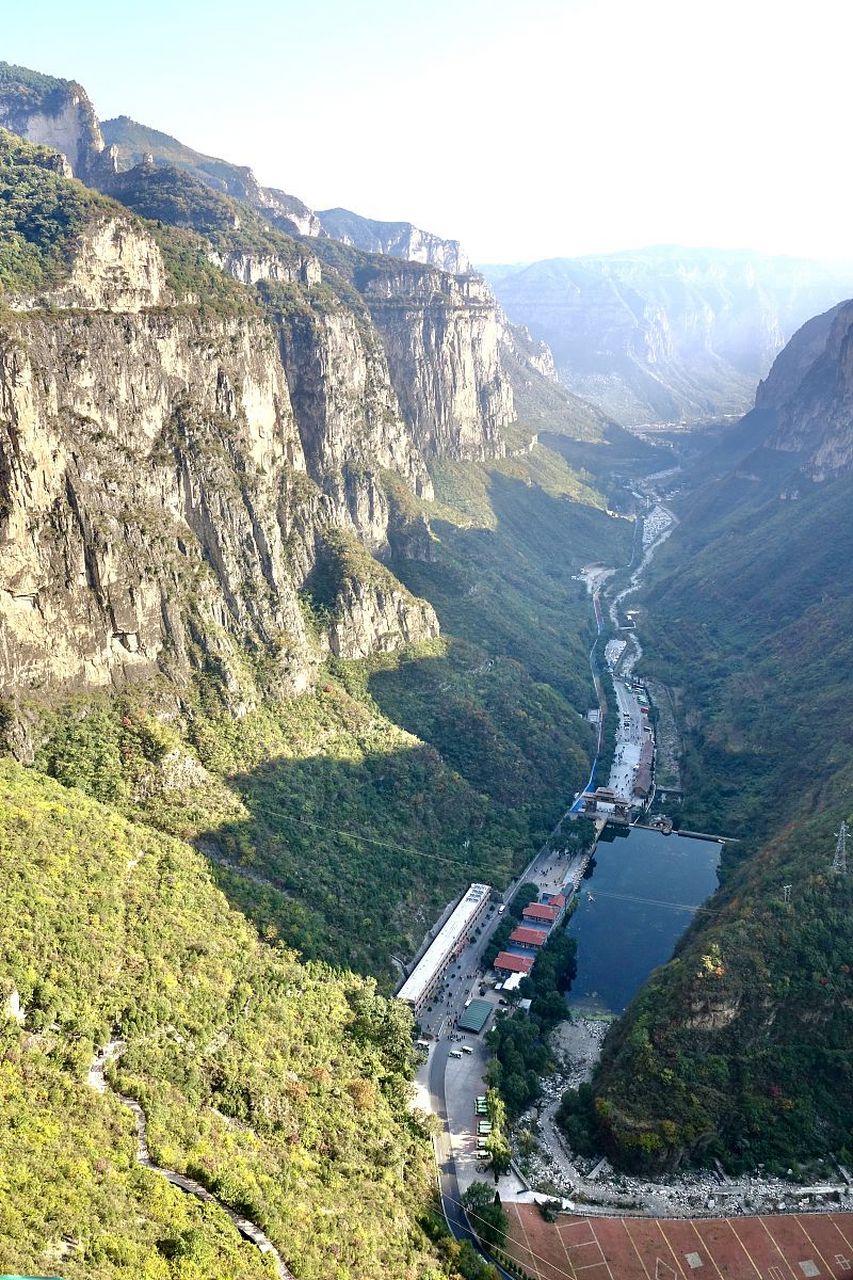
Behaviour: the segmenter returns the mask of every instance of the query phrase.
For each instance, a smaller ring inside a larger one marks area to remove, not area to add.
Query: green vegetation
[[[277,257],[284,263],[298,269],[304,255],[294,240],[271,227],[247,205],[217,191],[178,168],[140,166],[116,176],[110,184],[111,194],[144,218],[194,230],[222,252],[234,251],[251,252]]]
[[[835,830],[853,809],[851,660],[853,656],[853,534],[849,520],[851,481],[846,477],[816,487],[803,480],[797,502],[780,502],[777,485],[733,479],[685,503],[683,523],[660,554],[642,623],[646,668],[676,691],[686,743],[682,825],[739,836],[739,843],[724,848],[721,890],[709,904],[714,913],[693,924],[671,963],[657,972],[607,1039],[592,1098],[581,1099],[566,1121],[591,1133],[617,1161],[632,1168],[668,1167],[684,1157],[719,1158],[736,1170],[763,1162],[778,1172],[829,1152],[850,1159],[853,1128],[853,987],[853,878],[830,874]],[[784,907],[782,886],[791,885],[791,907]]]
[[[33,293],[58,285],[69,272],[74,248],[84,227],[97,215],[114,211],[113,203],[60,174],[57,154],[45,147],[30,144],[0,128],[0,292]]]
[[[32,145],[0,129],[0,293],[39,293],[59,286],[70,272],[76,247],[86,226],[99,217],[120,215],[127,220],[128,212],[111,200],[62,175],[58,155],[48,148]],[[217,311],[246,314],[258,311],[248,291],[226,276],[208,260],[205,242],[193,233],[154,224],[149,227],[162,254],[168,283],[179,301],[189,300]]]
[[[600,529],[606,537],[626,534],[630,526],[499,475],[496,527],[481,544],[482,531],[443,526],[435,565],[404,563],[393,566],[421,594],[433,597],[442,615],[442,639],[366,662],[331,661],[314,692],[286,700],[275,694],[275,654],[245,657],[261,694],[257,705],[235,719],[216,666],[201,674],[165,723],[161,707],[172,707],[167,686],[141,688],[117,701],[83,701],[41,721],[37,767],[159,829],[197,842],[214,860],[217,878],[230,897],[269,936],[280,936],[305,955],[380,975],[387,990],[396,976],[389,958],[410,956],[443,906],[472,878],[503,886],[548,835],[588,772],[594,734],[576,708],[591,697],[584,641],[576,646],[576,628],[589,626],[588,603],[571,574]],[[304,605],[319,629],[328,624],[343,583],[373,575],[390,584],[386,571],[347,535],[330,534]],[[503,514],[526,530],[527,549],[510,554],[502,526]],[[501,609],[490,592],[502,597],[501,634],[493,646],[489,630]],[[531,601],[543,624],[531,634]]]
[[[462,1195],[462,1203],[468,1213],[474,1229],[486,1245],[501,1248],[505,1243],[509,1222],[507,1215],[503,1209],[493,1187],[481,1181],[473,1181]]]
[[[71,82],[47,75],[31,69],[0,61],[0,91],[5,99],[29,111],[38,108],[48,112],[61,104],[62,98],[71,86]]]
[[[250,177],[248,169],[196,152],[169,135],[135,121],[125,115],[102,123],[102,132],[107,143],[116,147],[123,166],[136,167],[146,155],[153,155],[157,163],[185,170],[195,174],[201,173],[218,184],[223,191],[244,189]]]
[[[0,941],[0,994],[19,993],[24,1023],[6,1018],[0,1057],[0,1254],[5,1265],[25,1272],[58,1268],[68,1280],[215,1280],[270,1276],[270,1267],[215,1206],[202,1206],[136,1163],[133,1118],[115,1097],[96,1094],[83,1080],[95,1047],[118,1035],[127,1043],[117,1068],[116,1085],[145,1106],[154,1161],[185,1171],[263,1226],[301,1280],[437,1276],[440,1267],[417,1217],[432,1181],[427,1138],[407,1109],[412,1019],[404,1007],[378,997],[373,981],[298,963],[291,952],[264,943],[214,886],[203,859],[184,844],[122,820],[114,811],[6,761],[0,765],[3,932]]]

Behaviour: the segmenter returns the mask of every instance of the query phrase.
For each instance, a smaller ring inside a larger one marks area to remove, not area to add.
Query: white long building
[[[417,1016],[425,1008],[433,995],[453,958],[470,937],[477,924],[486,912],[491,897],[491,886],[484,884],[472,883],[409,976],[405,980],[397,993],[397,998],[409,1003]]]

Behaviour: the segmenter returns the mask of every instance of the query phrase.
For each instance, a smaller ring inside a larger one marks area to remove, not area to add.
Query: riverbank
[[[658,1218],[691,1218],[829,1210],[853,1211],[853,1188],[839,1169],[825,1164],[826,1178],[805,1187],[782,1178],[767,1178],[761,1171],[731,1179],[719,1170],[702,1170],[676,1173],[658,1178],[639,1178],[614,1171],[606,1159],[581,1156],[571,1150],[555,1119],[564,1092],[590,1080],[610,1023],[581,1017],[559,1025],[552,1034],[551,1046],[558,1069],[544,1080],[541,1100],[520,1117],[514,1130],[519,1167],[535,1192],[560,1199],[587,1214],[628,1214]]]

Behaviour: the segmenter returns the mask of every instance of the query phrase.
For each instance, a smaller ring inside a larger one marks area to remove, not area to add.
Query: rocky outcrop
[[[771,449],[798,454],[802,467],[813,480],[821,481],[853,467],[853,302],[846,302],[805,324],[777,359],[766,381],[760,385],[756,399],[756,410],[769,412],[772,425],[765,442]]]
[[[224,252],[211,249],[208,255],[212,263],[241,283],[250,286],[265,281],[290,284],[300,283],[309,285],[319,283],[322,277],[322,269],[317,259],[309,255],[296,262],[286,260],[276,254],[238,250]]]
[[[386,581],[348,580],[337,599],[337,615],[330,626],[329,641],[332,653],[343,659],[365,658],[372,654],[393,652],[406,644],[416,644],[435,637],[440,633],[435,611],[429,603],[412,596],[389,575]]]
[[[260,224],[253,212],[177,171],[148,164],[118,176],[134,190],[151,174],[144,213],[160,221],[159,229],[102,196],[68,196],[73,216],[39,296],[8,296],[0,322],[0,686],[7,696],[116,686],[160,672],[180,684],[197,668],[215,669],[221,693],[238,716],[269,688],[290,693],[307,687],[326,653],[360,658],[437,635],[436,616],[372,556],[431,558],[435,542],[418,501],[433,496],[426,462],[435,458],[479,459],[504,455],[502,429],[513,417],[512,391],[500,360],[500,320],[485,282],[410,263],[381,261],[316,239],[316,254]],[[28,164],[63,168],[58,158],[19,144],[22,181]],[[333,593],[323,564],[336,534],[351,541],[336,553]],[[38,218],[48,217],[57,195],[44,180],[38,190]],[[253,291],[216,283],[212,263]],[[317,255],[324,244],[338,255],[320,267]],[[62,82],[50,107],[71,101]],[[81,99],[78,119],[90,119]]]
[[[34,143],[50,146],[63,155],[73,175],[89,183],[97,175],[113,168],[114,158],[104,141],[94,109],[83,87],[75,82],[46,76],[6,63],[0,63],[0,125]]]
[[[328,373],[328,397],[339,417],[324,439],[312,435],[304,413],[301,429],[311,446],[311,468],[321,481],[326,463],[335,480],[322,490],[310,478],[275,329],[260,315],[217,315],[186,307],[144,307],[124,282],[132,304],[119,311],[122,294],[92,290],[87,311],[71,288],[54,296],[51,312],[8,313],[0,329],[0,683],[6,694],[110,686],[163,671],[181,681],[197,663],[214,664],[236,715],[257,695],[246,665],[246,652],[266,652],[266,679],[282,692],[305,689],[325,650],[364,654],[433,633],[434,615],[364,552],[328,635],[306,630],[299,593],[316,564],[318,536],[331,527],[357,531],[368,546],[387,548],[388,507],[376,470],[381,462],[405,475],[425,474],[399,423],[384,436],[380,409],[371,440],[344,404],[347,341],[355,342],[351,318],[325,328],[338,381]],[[69,278],[108,279],[115,262],[113,239],[97,219],[84,238]],[[157,248],[141,233],[146,271],[160,282],[164,271]],[[372,591],[374,566],[382,591]],[[360,355],[367,385],[369,360]]]
[[[446,239],[424,231],[407,222],[389,222],[369,219],[341,207],[319,211],[317,215],[324,230],[331,238],[366,252],[395,257],[432,266],[456,275],[471,272],[470,261],[457,240]]]
[[[283,362],[287,370],[291,396],[309,469],[319,486],[326,490],[354,476],[369,458],[375,467],[384,468],[404,477],[416,495],[431,499],[433,489],[423,459],[402,417],[389,372],[385,351],[368,316],[339,306],[312,310],[308,305],[282,313],[277,322]],[[367,527],[356,519],[356,528],[376,545],[377,535],[373,522]],[[375,499],[382,504],[381,526],[383,539],[388,514],[380,491]]]
[[[391,263],[384,269],[369,267],[357,274],[357,282],[385,345],[391,378],[404,417],[424,458],[439,456],[470,460],[503,455],[505,448],[500,430],[514,418],[512,390],[500,359],[500,330],[495,301],[484,281],[477,276],[457,278],[411,264]]]
[[[144,308],[160,306],[167,298],[166,280],[161,256],[150,234],[138,224],[126,217],[105,214],[87,224],[79,239],[66,281],[43,294],[26,296],[7,295],[7,305],[16,310],[30,310],[46,306],[116,312],[137,312]]]
[[[236,646],[276,642],[281,652],[282,682],[298,689],[308,681],[310,662],[295,587],[311,562],[310,535],[311,499],[305,493],[304,462],[272,336],[261,321],[227,320],[202,325],[196,315],[158,313],[28,316],[25,326],[4,323],[0,353],[0,501],[0,620],[3,684],[9,689],[106,685],[160,668],[187,669],[194,646],[228,666]]]

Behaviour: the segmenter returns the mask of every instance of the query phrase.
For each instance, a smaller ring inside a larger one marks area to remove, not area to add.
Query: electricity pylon
[[[847,837],[847,824],[845,820],[841,824],[839,832],[836,833],[837,839],[835,852],[832,865],[832,871],[846,876],[847,868],[846,839]]]

